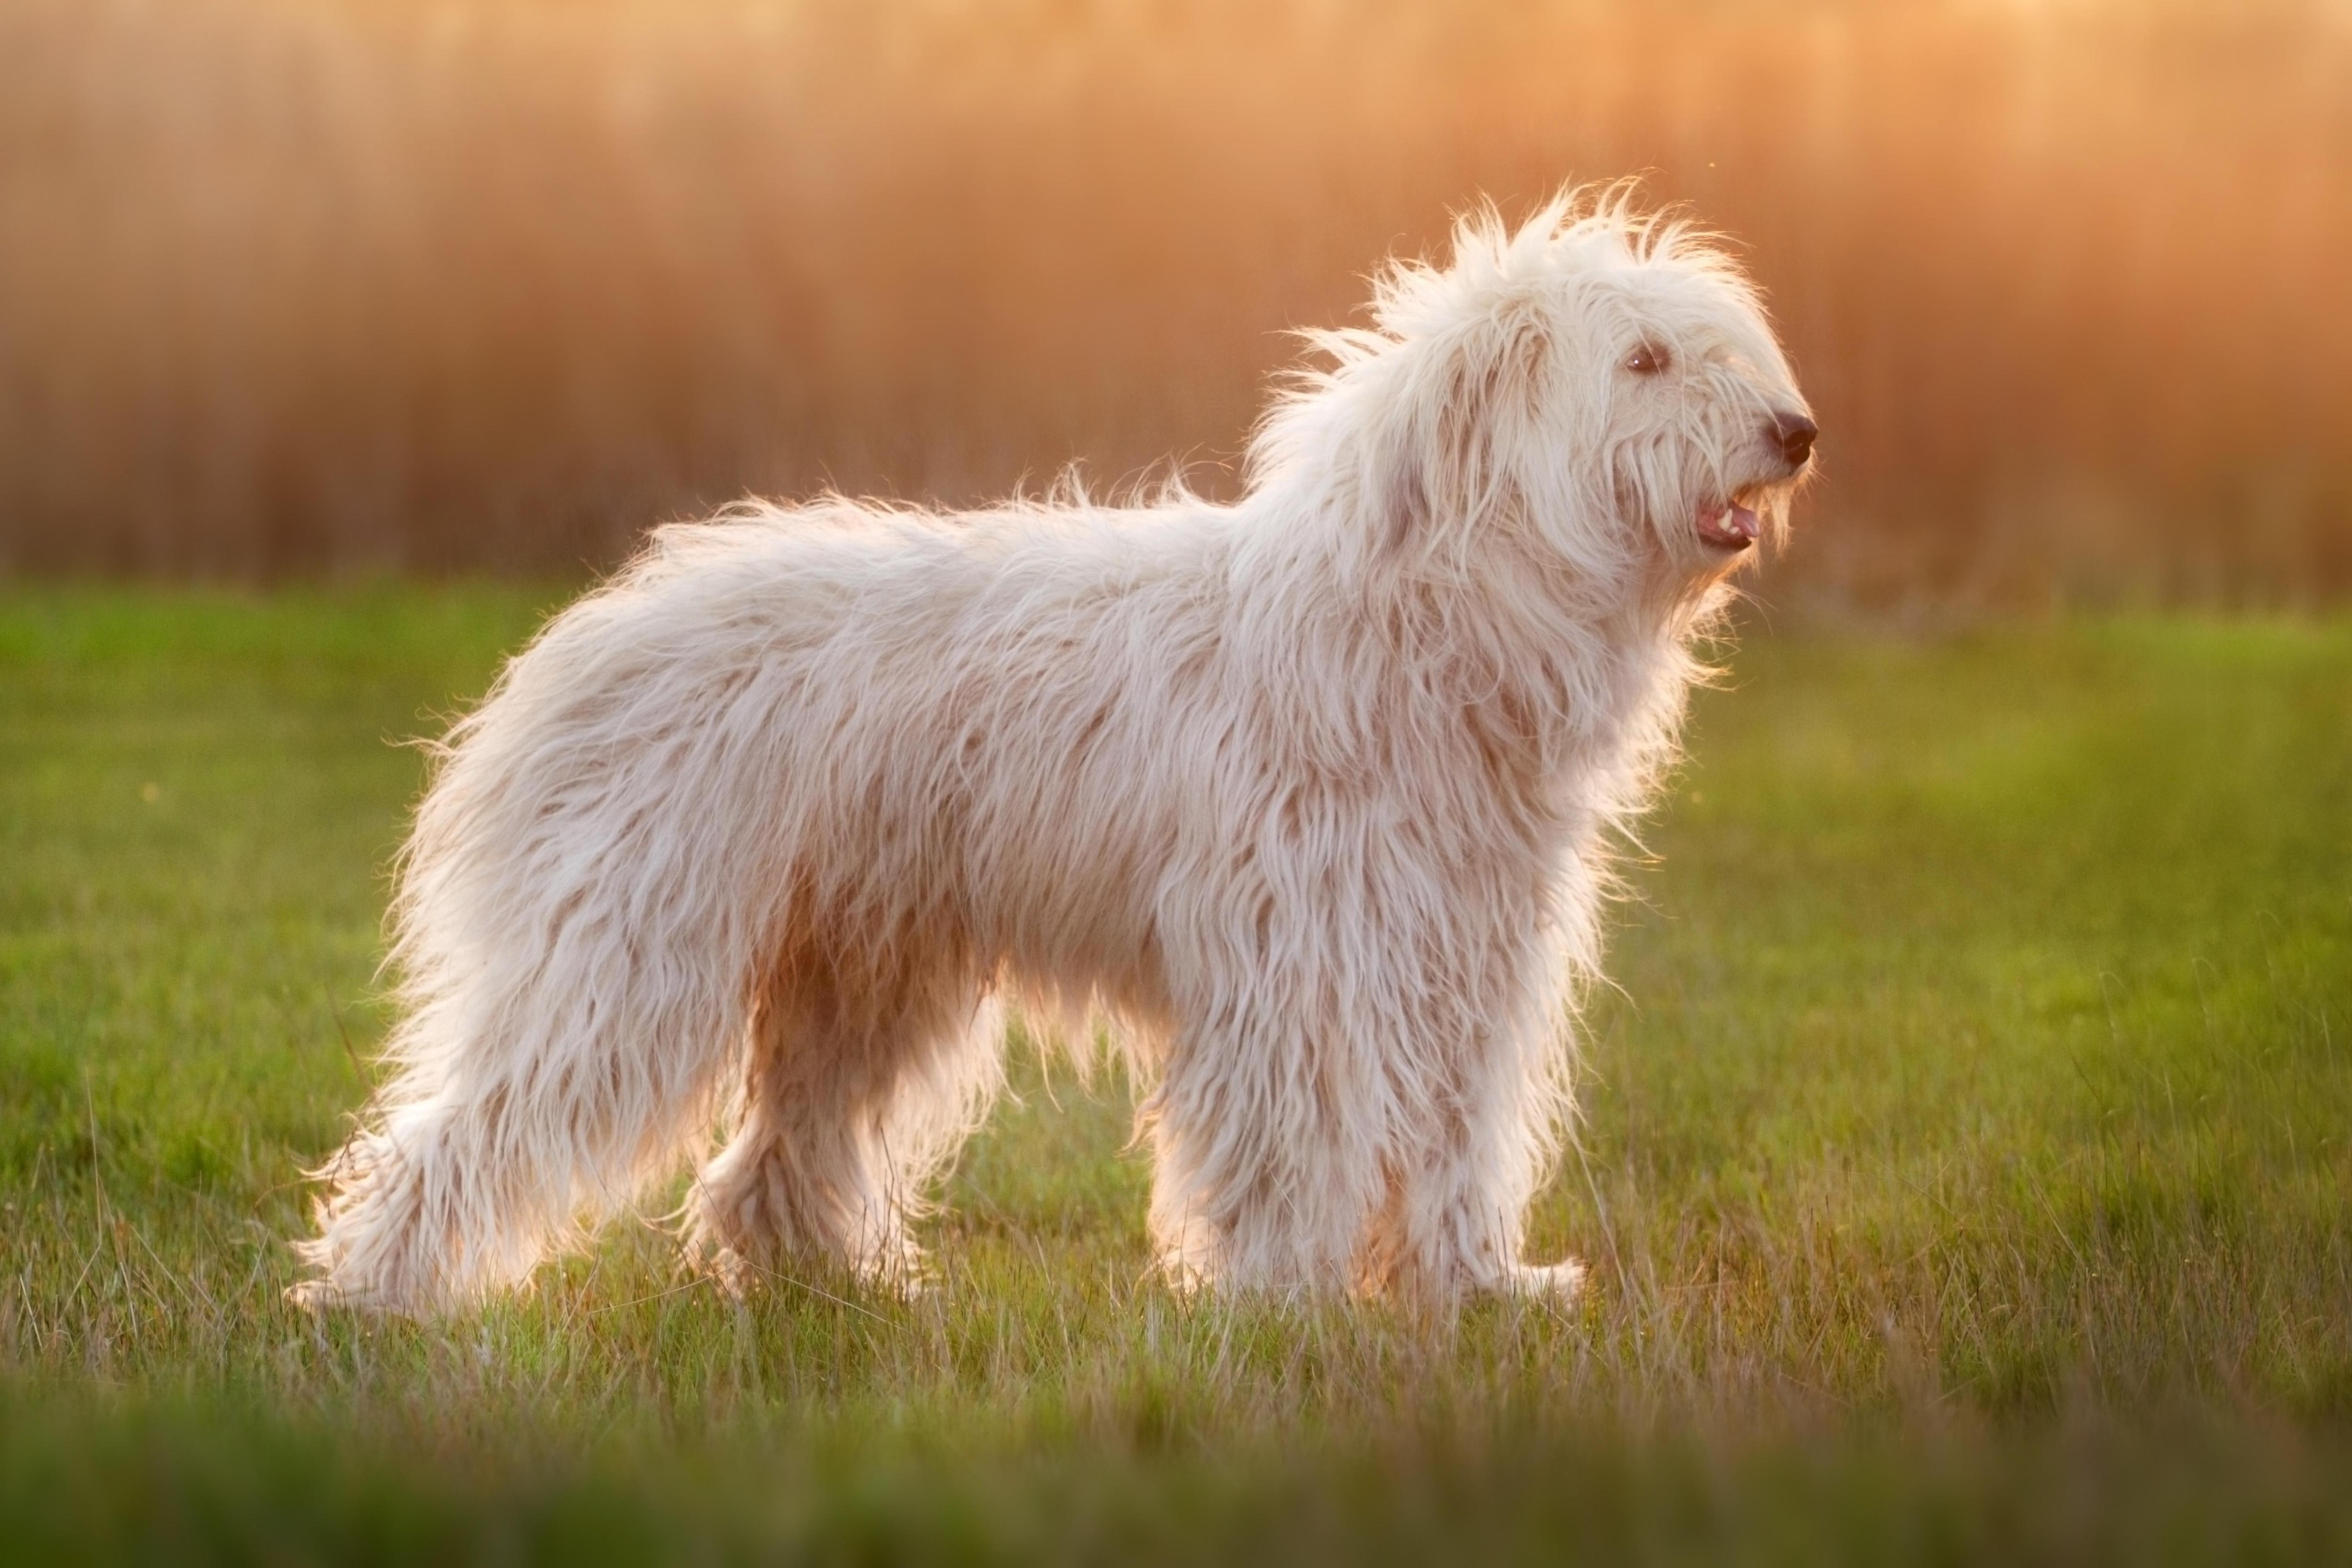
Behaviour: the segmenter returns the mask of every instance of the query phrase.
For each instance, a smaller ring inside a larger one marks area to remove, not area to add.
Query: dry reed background
[[[1266,371],[1292,352],[1280,329],[1341,319],[1383,252],[1425,246],[1473,191],[1520,207],[1562,178],[1637,172],[1739,237],[1769,287],[1827,430],[1827,476],[1785,588],[1868,602],[2124,596],[2307,602],[2352,591],[2352,12],[2340,3],[1923,0],[1429,5],[1051,0],[10,0],[0,13],[0,570],[231,575],[568,569],[614,560],[642,526],[737,496],[838,486],[959,501],[1043,481],[1073,458],[1109,483],[1175,455],[1223,492]]]

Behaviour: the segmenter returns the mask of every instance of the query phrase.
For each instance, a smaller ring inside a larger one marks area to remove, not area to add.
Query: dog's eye
[[[1644,341],[1637,347],[1624,362],[1626,369],[1637,374],[1654,375],[1666,370],[1671,362],[1671,355],[1665,348]]]

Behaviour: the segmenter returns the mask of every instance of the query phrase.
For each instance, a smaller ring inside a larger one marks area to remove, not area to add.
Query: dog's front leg
[[[1346,1291],[1358,1284],[1359,1254],[1381,1191],[1380,1108],[1372,1082],[1356,1059],[1370,1043],[1363,1021],[1276,1007],[1252,1013],[1231,1010],[1215,1025],[1185,1031],[1172,1043],[1162,1081],[1143,1110],[1156,1155],[1150,1226],[1164,1260],[1179,1284],[1229,1291],[1321,1294]],[[1317,988],[1276,988],[1310,998]]]
[[[1451,962],[1418,972],[1406,968],[1397,982],[1397,1012],[1412,1019],[1409,1046],[1384,1058],[1385,1089],[1400,1124],[1391,1145],[1383,1206],[1367,1247],[1366,1287],[1443,1303],[1476,1292],[1571,1298],[1581,1286],[1583,1268],[1572,1260],[1538,1267],[1521,1260],[1526,1211],[1551,1168],[1572,1103],[1568,1009],[1559,988],[1568,961],[1553,946],[1521,936],[1524,921],[1500,922],[1488,941],[1471,929],[1456,929],[1449,944],[1420,943],[1420,951],[1449,951]]]

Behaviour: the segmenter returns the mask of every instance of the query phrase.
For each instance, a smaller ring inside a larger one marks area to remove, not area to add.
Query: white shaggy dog
[[[299,1300],[420,1313],[522,1281],[551,1248],[675,1168],[717,1120],[730,1132],[690,1197],[692,1239],[723,1270],[810,1256],[904,1284],[919,1263],[908,1220],[1000,1082],[1000,997],[1063,1020],[1108,1019],[1151,1091],[1139,1117],[1156,1164],[1151,1229],[1179,1280],[1240,1290],[1572,1291],[1581,1270],[1520,1261],[1523,1213],[1559,1147],[1569,1099],[1570,993],[1596,967],[1609,844],[1672,755],[1697,632],[1724,598],[1727,570],[1782,514],[1815,433],[1752,287],[1701,235],[1632,208],[1623,191],[1559,199],[1514,232],[1485,211],[1458,225],[1448,266],[1393,265],[1378,282],[1372,328],[1314,335],[1331,367],[1299,376],[1255,438],[1244,499],[1105,508],[1070,498],[948,517],[832,499],[663,528],[629,569],[553,620],[451,734],[408,844],[393,914],[402,1012],[372,1118],[332,1162]]]

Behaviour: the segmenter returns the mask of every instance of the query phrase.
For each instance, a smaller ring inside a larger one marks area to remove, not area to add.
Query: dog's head
[[[1563,197],[1513,231],[1486,210],[1459,224],[1447,265],[1395,264],[1380,278],[1373,308],[1377,329],[1313,335],[1339,362],[1307,382],[1269,424],[1261,457],[1291,467],[1330,456],[1380,549],[1432,562],[1469,564],[1502,545],[1533,568],[1559,568],[1609,599],[1698,596],[1784,528],[1790,497],[1811,467],[1816,428],[1752,286],[1723,251],[1685,223],[1635,211],[1624,186]]]

